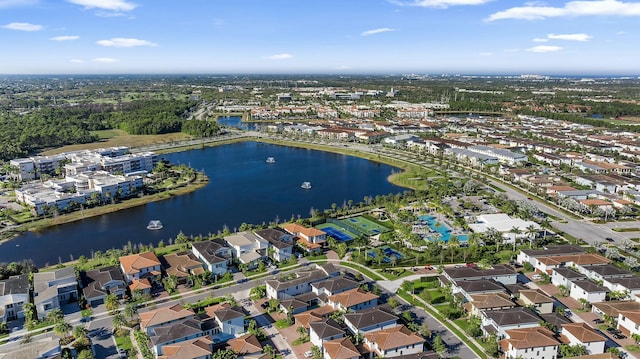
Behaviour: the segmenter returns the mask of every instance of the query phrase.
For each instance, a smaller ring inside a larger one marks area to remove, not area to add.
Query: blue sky
[[[627,0],[539,1],[499,0],[58,0],[0,0],[0,74],[221,73],[318,73],[339,74],[362,73],[479,74],[619,74],[638,75],[640,70],[640,2]]]

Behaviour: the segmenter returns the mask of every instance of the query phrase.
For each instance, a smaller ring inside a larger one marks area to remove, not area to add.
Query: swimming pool
[[[447,243],[452,235],[451,230],[448,226],[442,223],[438,222],[434,216],[424,215],[417,218],[426,223],[432,231],[437,232],[441,241]],[[460,242],[464,242],[468,241],[468,234],[461,234],[456,236]],[[438,239],[433,235],[428,235],[427,238],[431,240]]]

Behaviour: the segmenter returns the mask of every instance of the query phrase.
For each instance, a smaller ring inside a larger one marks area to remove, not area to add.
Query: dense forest
[[[182,131],[194,136],[211,136],[217,133],[219,129],[216,123],[208,121],[187,121],[190,110],[196,105],[196,101],[166,100],[141,100],[116,105],[98,104],[91,104],[76,106],[47,107],[30,111],[23,114],[17,114],[9,112],[0,113],[0,160],[7,160],[25,155],[44,148],[97,141],[98,137],[90,131],[110,129],[121,129],[132,135],[162,134]]]

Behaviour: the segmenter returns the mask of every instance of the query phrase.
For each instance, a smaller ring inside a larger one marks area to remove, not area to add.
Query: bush
[[[535,269],[532,264],[529,263],[529,262],[525,262],[523,266],[525,272],[531,272],[535,270]]]

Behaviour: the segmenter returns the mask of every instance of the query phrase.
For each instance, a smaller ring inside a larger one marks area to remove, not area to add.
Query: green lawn
[[[275,326],[280,329],[286,328],[290,326],[289,321],[288,323],[287,319],[280,319],[275,322]]]
[[[373,280],[383,280],[385,279],[376,273],[370,270],[366,269],[366,267],[357,265],[347,262],[340,262],[340,265],[348,267],[353,268],[361,272],[366,276],[372,279]]]
[[[131,340],[128,332],[128,330],[126,335],[120,336],[115,337],[116,344],[118,348],[124,350],[124,351],[128,351],[133,348]]]

